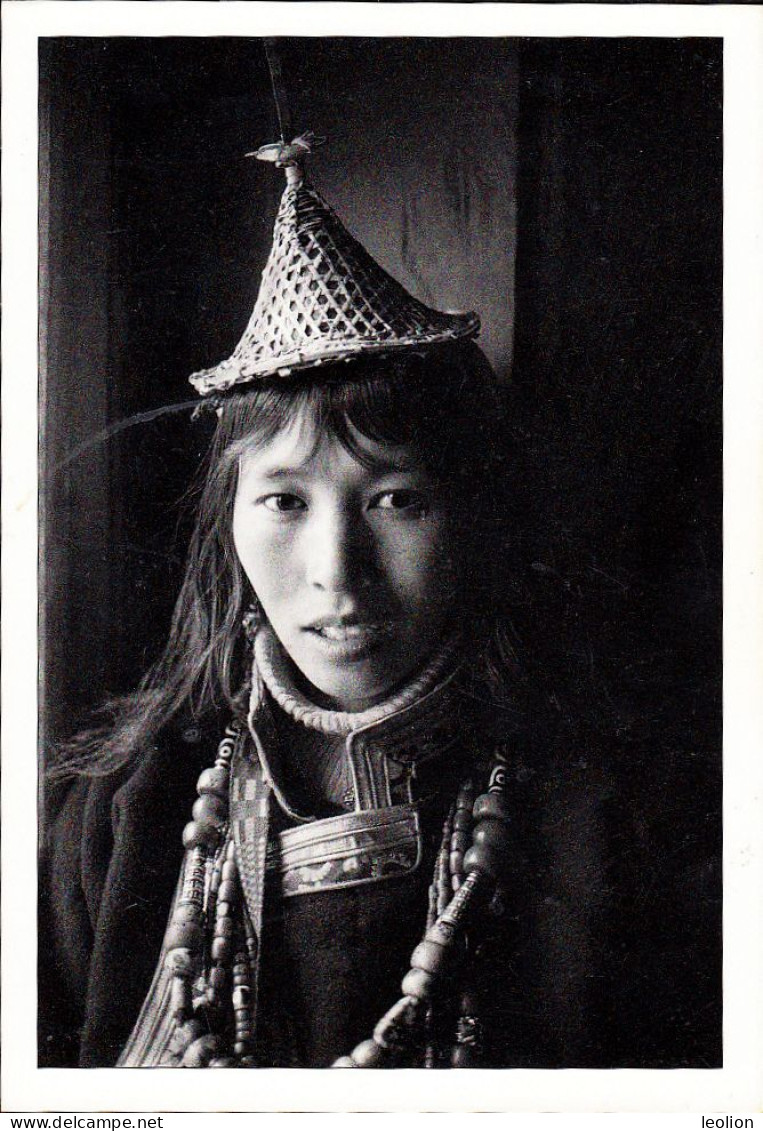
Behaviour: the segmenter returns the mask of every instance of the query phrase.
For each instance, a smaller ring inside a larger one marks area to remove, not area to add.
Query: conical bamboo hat
[[[309,134],[287,145],[265,146],[256,155],[286,167],[287,183],[276,219],[272,247],[251,318],[231,357],[216,366],[193,374],[189,380],[201,395],[221,393],[254,380],[283,376],[328,362],[419,347],[423,348],[477,335],[481,323],[475,313],[445,313],[423,305],[391,277],[347,230],[320,194],[305,180],[301,164],[313,141]]]

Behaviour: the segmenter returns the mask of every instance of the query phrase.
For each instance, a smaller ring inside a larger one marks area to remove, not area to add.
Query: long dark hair
[[[81,774],[100,776],[122,766],[146,749],[165,725],[184,708],[196,721],[223,707],[239,712],[248,674],[243,619],[252,595],[232,543],[232,516],[240,453],[246,443],[266,442],[307,409],[319,433],[331,432],[358,458],[351,429],[377,442],[414,445],[429,468],[458,493],[463,520],[459,535],[469,606],[464,611],[475,678],[490,685],[500,698],[502,675],[511,656],[495,582],[506,569],[506,504],[504,493],[508,455],[500,392],[488,361],[472,342],[390,359],[332,364],[306,379],[283,379],[230,395],[216,403],[219,420],[205,463],[196,524],[190,543],[185,573],[163,653],[146,674],[136,693],[105,704],[105,724],[78,737],[62,750],[50,774],[55,777]]]

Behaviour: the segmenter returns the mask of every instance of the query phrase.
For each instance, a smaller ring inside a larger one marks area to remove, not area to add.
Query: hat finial
[[[265,145],[245,156],[253,156],[259,160],[273,162],[277,168],[284,168],[286,172],[287,184],[300,184],[304,179],[304,172],[303,163],[310,153],[325,142],[325,137],[317,137],[311,130],[296,137],[289,143],[282,141]]]
[[[478,335],[480,320],[473,312],[441,311],[423,304],[385,271],[343,225],[336,214],[304,176],[304,160],[324,139],[307,132],[287,143],[283,139],[247,154],[285,169],[287,182],[276,219],[272,246],[249,322],[234,352],[217,366],[194,373],[189,380],[200,395],[218,395],[265,378],[284,377],[332,362],[427,348]]]

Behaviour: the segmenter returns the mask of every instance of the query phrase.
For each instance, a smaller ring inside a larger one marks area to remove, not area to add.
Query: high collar
[[[292,665],[271,627],[265,624],[258,632],[254,647],[254,661],[258,672],[271,696],[290,717],[307,727],[327,735],[346,737],[359,730],[364,730],[413,705],[442,683],[448,674],[453,674],[458,666],[459,640],[456,636],[448,637],[426,666],[393,695],[382,702],[360,712],[338,711],[317,706],[295,683]]]
[[[373,809],[390,805],[411,792],[411,783],[423,764],[451,752],[463,733],[465,701],[458,678],[460,648],[457,640],[449,640],[422,672],[390,699],[363,712],[336,712],[319,708],[294,686],[289,663],[270,628],[259,631],[256,641],[250,727],[263,768],[283,809],[297,821],[311,819],[293,810],[281,787],[283,777],[269,697],[293,719],[298,719],[305,726],[336,737],[340,750],[343,743],[352,778],[356,810]]]

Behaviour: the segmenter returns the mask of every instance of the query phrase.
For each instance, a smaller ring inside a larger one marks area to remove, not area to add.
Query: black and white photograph
[[[512,1084],[526,1069],[551,1082],[622,1068],[666,1081],[717,1079],[737,1066],[736,985],[729,973],[729,923],[739,905],[736,831],[749,830],[749,810],[727,808],[739,794],[740,764],[724,733],[724,585],[724,437],[728,457],[728,290],[723,198],[728,208],[729,46],[720,32],[534,34],[471,23],[465,4],[459,32],[394,19],[387,31],[320,21],[320,4],[304,5],[312,24],[249,19],[193,31],[179,19],[112,32],[62,23],[36,39],[38,537],[37,718],[28,722],[37,858],[16,860],[35,908],[24,1048],[43,1082],[71,1069],[72,1107],[98,1110],[99,1078],[151,1091],[134,1109],[205,1111],[203,1075],[131,1073],[129,1069],[252,1068],[215,1078],[209,1111],[271,1111],[258,1089],[281,1069],[413,1069],[423,1092],[466,1088],[469,1110],[513,1110]],[[274,1110],[318,1110],[289,1072]],[[749,943],[760,944],[760,894],[750,900]],[[245,9],[271,5],[161,4],[154,9]],[[357,1078],[317,1073],[337,1095]],[[750,969],[750,1001],[760,1000],[760,959]]]

